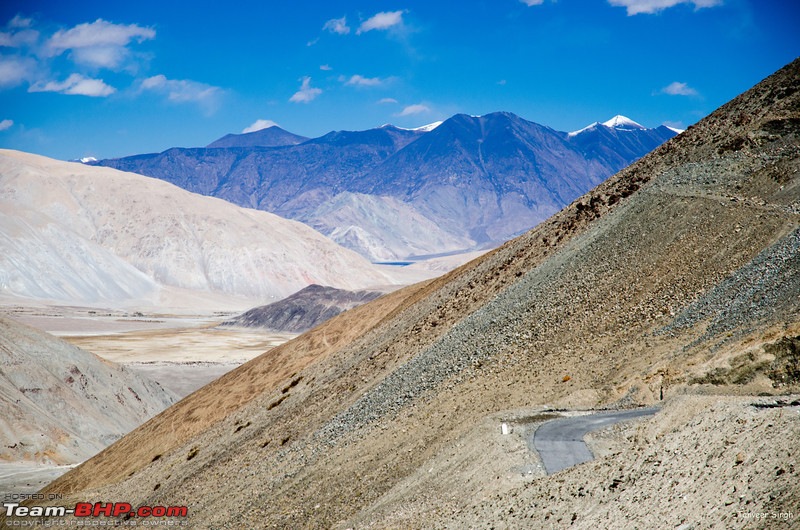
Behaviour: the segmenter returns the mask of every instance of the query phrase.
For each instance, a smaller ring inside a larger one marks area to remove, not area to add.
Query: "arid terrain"
[[[396,282],[362,257],[339,246],[307,226],[268,213],[237,207],[228,202],[191,193],[164,182],[140,175],[57,160],[18,151],[0,150],[0,221],[3,249],[0,259],[0,295],[67,305],[107,307],[181,307],[188,309],[250,306],[284,297],[314,282],[352,290]]]
[[[369,528],[548,528],[792,528],[800,515],[797,456],[800,451],[800,347],[800,59],[781,70],[598,187],[532,231],[442,277],[398,290],[347,312],[233,370],[168,409],[44,489],[72,500],[189,506],[189,521],[194,527]],[[613,427],[590,437],[599,459],[545,478],[523,435],[546,411],[621,408],[656,403],[664,408],[652,418]],[[515,426],[512,435],[500,435],[501,421]]]
[[[102,449],[114,440],[164,408],[247,361],[294,337],[292,333],[270,333],[215,328],[228,313],[191,315],[131,313],[119,310],[61,306],[16,306],[0,307],[0,317],[61,337],[65,343],[54,338],[36,341],[37,348],[50,357],[57,373],[61,361],[63,374],[68,378],[70,355],[63,354],[68,343],[79,347],[88,359],[93,354],[149,381],[159,384],[170,398],[148,408],[144,414],[134,409],[128,411],[129,418],[122,425],[111,428],[114,435],[105,434],[99,425],[85,422],[67,427],[71,451],[51,450],[39,443],[33,444],[32,449],[36,454],[20,454],[17,449],[25,445],[30,434],[21,420],[5,422],[3,434],[8,443],[0,454],[0,492],[34,493],[59,476]],[[62,394],[36,392],[40,400],[39,407],[58,407],[58,401],[68,401],[75,410],[83,410],[87,405],[72,402]],[[17,328],[13,327],[6,338],[26,356],[31,350],[19,341]],[[95,383],[99,385],[113,384],[113,379],[107,380],[101,376]],[[76,364],[80,370],[86,370],[87,360]],[[9,388],[4,397],[10,400],[14,389]],[[54,394],[56,403],[50,403],[46,396]],[[37,414],[39,422],[44,419],[43,414]],[[53,429],[41,428],[45,434]],[[15,377],[12,384],[20,387]]]
[[[6,317],[60,337],[68,342],[108,360],[130,368],[149,377],[182,398],[228,371],[294,337],[297,334],[218,328],[218,324],[233,312],[191,314],[131,312],[80,307],[54,306],[25,307],[21,306],[4,306],[0,311]]]
[[[44,332],[0,316],[0,401],[4,412],[0,428],[0,492],[33,493],[46,483],[41,481],[53,478],[70,467],[90,457],[137,426],[177,401],[177,396],[151,379],[125,367],[105,360]]]

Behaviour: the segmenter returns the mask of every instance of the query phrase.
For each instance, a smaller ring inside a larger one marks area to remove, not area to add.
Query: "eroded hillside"
[[[136,504],[188,505],[191,522],[199,527],[433,527],[496,520],[499,509],[529,507],[554,494],[559,478],[532,477],[531,487],[506,479],[514,447],[494,443],[493,422],[549,406],[583,408],[654,403],[663,395],[673,414],[701,412],[678,404],[685,394],[781,393],[798,390],[794,356],[777,354],[773,345],[800,335],[798,253],[800,211],[800,61],[794,62],[581,198],[539,227],[437,280],[403,289],[346,313],[226,375],[155,418],[95,458],[50,485],[47,491],[69,494],[77,500],[119,500]],[[698,444],[687,467],[705,459],[733,431],[706,429],[706,439],[690,436],[687,419],[665,417],[670,429]],[[703,482],[704,494],[684,497],[689,510],[725,509],[726,482]],[[799,494],[769,481],[747,508],[756,512],[778,499],[788,508],[800,509]],[[597,513],[598,502],[637,504],[634,484],[580,501],[580,513]],[[787,438],[771,434],[797,454],[797,418],[786,417]],[[657,521],[682,524],[668,504],[654,507]],[[661,426],[647,432],[656,448],[648,454],[663,454],[669,441],[656,435]],[[569,496],[560,491],[559,517],[568,517]],[[749,415],[732,405],[718,410],[734,419]],[[753,422],[750,436],[768,428],[766,422]],[[743,370],[748,377],[721,377],[726,371]],[[713,417],[697,417],[705,428],[714,425]],[[520,522],[508,515],[508,528]]]
[[[111,363],[55,337],[11,320],[0,318],[0,404],[4,412],[0,430],[0,463],[20,463],[52,465],[75,464],[92,456],[129,431],[175,402],[176,397],[157,383],[115,363]]]

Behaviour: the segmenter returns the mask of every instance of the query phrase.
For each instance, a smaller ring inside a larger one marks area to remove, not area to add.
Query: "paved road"
[[[547,421],[538,427],[532,436],[533,446],[540,456],[548,475],[578,464],[593,460],[593,455],[582,439],[588,432],[608,426],[618,422],[655,414],[659,409],[654,407],[629,410],[606,412]]]

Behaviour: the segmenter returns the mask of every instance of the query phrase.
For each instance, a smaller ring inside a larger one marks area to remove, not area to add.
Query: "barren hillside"
[[[281,527],[526,527],[574,525],[578,527],[674,527],[703,519],[705,528],[745,527],[749,520],[732,514],[800,510],[799,467],[784,464],[800,451],[796,408],[755,409],[750,393],[778,394],[800,390],[796,342],[800,327],[800,61],[794,62],[581,198],[537,228],[441,278],[398,291],[346,313],[230,373],[172,407],[46,489],[75,499],[189,506],[190,522],[200,528]],[[631,430],[611,446],[619,454],[545,478],[535,471],[535,457],[511,438],[500,439],[496,425],[507,418],[522,426],[546,407],[594,408],[656,403],[664,393],[665,409],[637,433]],[[672,459],[644,479],[644,463],[663,462]],[[716,479],[699,477],[695,469],[704,462]]]
[[[175,396],[153,381],[119,365],[104,360],[55,337],[13,321],[0,318],[0,404],[3,410],[3,417],[0,423],[0,463],[19,462],[54,465],[74,464],[92,456],[129,431],[176,401]]]
[[[220,326],[229,326],[249,328],[257,328],[281,332],[302,333],[343,312],[375,299],[383,293],[376,291],[349,291],[313,284],[282,300],[265,306],[260,306],[249,310],[242,314],[223,322]]]
[[[218,199],[196,195],[159,180],[107,168],[91,167],[9,150],[0,150],[0,295],[81,304],[130,304],[198,306],[197,300],[213,307],[222,299],[239,308],[282,298],[314,282],[353,290],[392,281],[359,255],[335,244],[307,226],[264,212],[241,208]]]

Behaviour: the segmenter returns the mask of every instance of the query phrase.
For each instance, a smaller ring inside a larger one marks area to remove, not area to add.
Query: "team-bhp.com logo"
[[[12,502],[6,502],[2,505],[6,510],[6,517],[61,517],[72,516],[78,518],[89,518],[110,517],[127,519],[138,518],[152,518],[177,517],[184,518],[188,516],[188,506],[140,506],[135,508],[129,503],[120,502],[114,503],[78,503],[72,508],[61,506],[22,506],[18,503]]]

